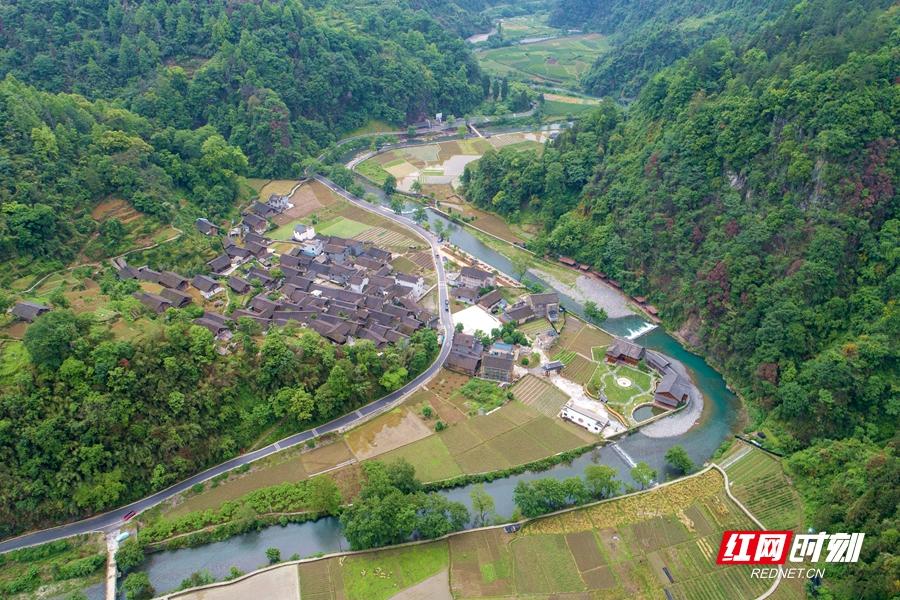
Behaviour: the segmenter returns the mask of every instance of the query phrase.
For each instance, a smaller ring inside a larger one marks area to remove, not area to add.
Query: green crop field
[[[518,381],[510,388],[516,399],[549,417],[556,417],[562,407],[569,398],[564,392],[548,382],[532,375],[527,375]]]
[[[582,385],[587,384],[598,365],[580,355],[573,352],[571,358],[565,363],[566,365],[562,372],[563,377]]]
[[[552,357],[553,360],[562,362],[566,366],[576,358],[577,354],[573,351],[564,350],[557,353]]]
[[[800,500],[784,473],[779,460],[761,450],[741,444],[746,448],[750,448],[748,452],[727,466],[726,470],[732,482],[732,492],[770,529],[784,529],[793,527],[803,522],[803,512]]]
[[[387,550],[353,556],[343,561],[341,570],[343,585],[348,600],[384,600],[409,587],[449,567],[448,545],[445,541],[431,544],[416,547],[416,551],[412,553],[402,550]]]
[[[350,238],[366,231],[371,228],[371,224],[367,224],[342,217],[340,217],[324,226],[317,226],[317,232],[323,235],[335,236],[347,238]]]
[[[536,338],[536,336],[553,329],[548,320],[541,318],[516,327],[532,340]]]
[[[512,76],[530,80],[545,81],[576,88],[581,77],[590,67],[596,58],[608,50],[608,44],[605,38],[598,34],[588,34],[563,37],[534,43],[517,45],[487,50],[476,54],[483,69],[490,74],[498,76]]]
[[[356,166],[356,171],[365,177],[375,182],[379,185],[383,185],[389,174],[377,161],[373,159],[364,161]]]
[[[481,473],[527,463],[564,451],[583,446],[588,442],[576,428],[571,429],[554,417],[567,397],[553,386],[531,376],[522,379],[537,382],[528,388],[528,393],[545,398],[548,391],[554,395],[548,402],[556,406],[555,410],[541,411],[518,401],[511,401],[487,415],[474,416],[454,424],[441,432],[388,452],[378,459],[388,462],[402,457],[412,464],[422,481],[438,481],[465,473]],[[516,395],[518,383],[512,389]]]

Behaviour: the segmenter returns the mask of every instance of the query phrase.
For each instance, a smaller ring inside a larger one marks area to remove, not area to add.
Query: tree
[[[679,445],[675,445],[668,450],[665,455],[665,458],[668,464],[673,467],[676,471],[682,474],[686,474],[692,472],[695,467],[693,462],[683,447]]]
[[[274,564],[281,561],[281,556],[280,549],[275,547],[271,547],[266,549],[265,553],[268,560],[270,564]]]
[[[474,520],[476,526],[484,526],[493,521],[496,516],[494,498],[485,490],[482,483],[474,485],[470,493],[471,504],[475,515]]]
[[[460,322],[455,325],[455,329],[456,333],[462,333],[464,329],[464,324]]]
[[[131,538],[123,543],[116,552],[115,559],[118,568],[125,574],[139,566],[144,562],[145,558],[144,548],[135,538]]]
[[[616,473],[615,469],[606,465],[589,465],[585,470],[585,482],[588,490],[592,497],[598,499],[605,499],[617,494],[621,487],[621,482],[616,480]]]
[[[513,275],[519,280],[523,278],[531,266],[532,261],[530,256],[523,252],[516,252],[511,259],[513,271]]]
[[[390,206],[393,212],[394,212],[398,215],[402,213],[404,207],[404,203],[402,198],[395,194],[395,195],[390,196]]]
[[[584,303],[584,312],[586,317],[594,324],[602,324],[608,317],[607,312],[602,308],[598,307],[596,303],[589,300]]]
[[[33,363],[49,369],[57,369],[72,351],[74,342],[81,337],[86,329],[86,323],[69,310],[53,310],[38,317],[26,330],[23,341]]]
[[[464,504],[452,501],[438,493],[419,493],[414,496],[414,501],[416,508],[415,530],[423,539],[433,539],[464,528],[470,520],[470,514]]]
[[[332,478],[324,475],[311,478],[307,484],[307,492],[309,496],[308,504],[311,511],[334,515],[338,513],[342,499],[340,490]]]
[[[656,471],[649,466],[646,462],[639,461],[634,468],[631,469],[630,474],[632,478],[640,485],[641,489],[645,489],[653,480],[657,475]]]
[[[128,575],[123,582],[123,587],[127,600],[150,600],[155,594],[155,590],[151,584],[147,573],[143,572],[136,572]]]
[[[395,193],[397,184],[396,178],[392,175],[388,174],[384,181],[382,185],[382,189],[387,196],[390,197]]]
[[[427,216],[425,209],[423,206],[420,205],[415,208],[413,216],[414,220],[418,223],[422,223],[426,220]]]

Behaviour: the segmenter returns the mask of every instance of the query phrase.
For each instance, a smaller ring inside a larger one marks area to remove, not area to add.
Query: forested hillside
[[[668,322],[721,366],[750,403],[752,424],[770,431],[770,442],[795,455],[789,460],[807,500],[812,526],[831,531],[868,531],[860,563],[826,580],[839,597],[885,598],[897,594],[896,501],[900,471],[894,451],[900,407],[900,319],[897,302],[900,291],[900,223],[896,192],[900,162],[896,138],[900,112],[900,12],[886,1],[847,3],[834,0],[796,4],[745,45],[717,38],[651,79],[606,142],[585,124],[543,155],[526,161],[493,160],[468,167],[465,186],[472,200],[508,215],[538,211],[548,230],[532,247],[537,251],[571,256],[622,281],[627,292],[649,296]],[[561,199],[549,156],[575,153],[572,140],[591,156],[593,171],[589,184]],[[550,220],[560,203],[578,205],[555,221]]]
[[[29,326],[24,341],[34,367],[22,370],[0,398],[0,537],[115,507],[158,490],[245,450],[261,433],[282,421],[297,431],[349,411],[395,389],[425,369],[435,357],[438,347],[434,330],[419,330],[408,343],[379,350],[366,340],[351,347],[336,347],[310,329],[285,334],[272,330],[259,345],[259,328],[248,319],[241,319],[235,338],[240,341],[236,352],[226,356],[217,354],[211,332],[190,322],[203,309],[195,308],[171,313],[159,334],[137,341],[123,341],[88,316],[78,316],[67,310],[53,310]],[[117,282],[111,272],[101,287],[126,312],[135,281]]]
[[[319,2],[304,4],[296,0],[257,3],[199,2],[164,0],[65,2],[39,0],[23,3],[5,3],[0,8],[0,76],[9,73],[44,90],[76,92],[92,99],[111,98],[160,125],[191,129],[208,124],[245,153],[258,176],[287,176],[296,172],[296,164],[346,132],[373,118],[400,123],[439,111],[460,116],[478,104],[483,96],[479,68],[461,39],[420,9],[415,11],[402,4]]]
[[[123,198],[155,222],[168,222],[183,198],[202,212],[217,215],[231,209],[238,192],[237,174],[247,171],[247,159],[209,126],[193,130],[155,126],[151,121],[105,101],[92,102],[75,95],[40,92],[10,76],[0,82],[0,202],[0,259],[6,267],[0,281],[7,285],[19,266],[31,269],[36,261],[67,265],[90,238],[97,237],[100,243],[113,244],[121,229],[93,219],[90,211],[104,198]]]
[[[793,3],[787,0],[757,0],[738,2],[731,0],[709,0],[701,2],[690,0],[650,0],[639,2],[624,0],[557,0],[550,14],[550,25],[562,28],[583,28],[610,36],[611,50],[600,57],[583,79],[583,87],[591,93],[601,96],[619,96],[632,100],[651,76],[716,36],[727,36],[733,40],[746,40]]]

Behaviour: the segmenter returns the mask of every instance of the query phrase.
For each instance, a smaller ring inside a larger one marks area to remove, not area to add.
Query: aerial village
[[[189,278],[175,272],[128,264],[124,257],[111,260],[119,279],[135,279],[143,285],[133,296],[155,315],[198,302],[205,310],[193,322],[209,330],[216,339],[219,353],[228,353],[238,319],[246,318],[257,324],[262,335],[271,327],[293,324],[312,329],[337,345],[369,339],[377,348],[404,340],[420,328],[439,328],[436,302],[424,297],[435,288],[422,273],[429,271],[407,261],[410,273],[396,268],[398,254],[368,241],[317,233],[315,225],[292,220],[288,249],[266,236],[275,220],[293,207],[288,195],[270,194],[267,200],[256,200],[241,216],[241,221],[226,232],[204,217],[194,223],[199,234],[221,239],[221,253],[206,264],[206,271]],[[593,330],[562,309],[557,292],[528,293],[519,283],[455,249],[444,254],[455,330],[445,369],[470,377],[494,382],[501,387],[528,387],[522,378],[541,378],[561,391],[564,401],[551,407],[552,415],[597,435],[616,435],[651,416],[658,416],[687,404],[694,387],[661,355],[626,339],[599,340],[576,351],[559,342],[575,326]],[[21,301],[10,310],[15,317],[29,323],[51,308],[35,302]],[[244,298],[239,307],[226,310],[230,298]]]

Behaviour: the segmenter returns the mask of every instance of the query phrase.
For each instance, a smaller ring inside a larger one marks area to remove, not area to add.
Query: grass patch
[[[318,232],[324,235],[351,238],[369,229],[370,225],[342,217],[340,217],[325,226],[317,229]]]
[[[29,359],[28,353],[23,343],[18,341],[5,341],[0,348],[0,382],[5,384],[12,380],[14,376],[28,365]]]
[[[454,460],[440,435],[434,435],[391,451],[381,456],[379,460],[387,462],[401,458],[405,459],[414,466],[418,477],[423,481],[436,481],[450,478],[462,474],[461,470]]]
[[[400,549],[379,551],[347,557],[344,561],[341,569],[344,591],[348,600],[386,600],[401,591],[416,584],[449,567],[449,555],[447,542],[441,542]]]
[[[507,398],[506,392],[493,382],[486,381],[481,379],[473,378],[462,387],[458,393],[462,395],[468,400],[468,404],[477,410],[488,412],[503,405]]]
[[[374,158],[373,159],[369,159],[357,165],[355,169],[360,175],[380,185],[383,185],[389,174]]]

